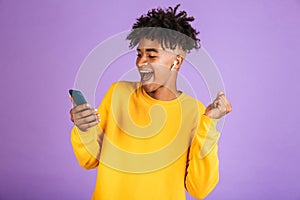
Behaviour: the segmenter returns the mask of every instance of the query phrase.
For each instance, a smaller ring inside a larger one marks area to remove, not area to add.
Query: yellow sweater
[[[86,169],[98,168],[98,172],[95,189],[92,199],[101,200],[185,200],[185,188],[194,197],[202,199],[210,193],[217,183],[219,176],[217,146],[219,134],[216,130],[216,124],[217,120],[211,119],[204,115],[205,108],[201,102],[183,93],[176,99],[169,101],[160,101],[152,98],[141,88],[139,83],[131,82],[118,82],[111,86],[98,109],[101,121],[98,125],[85,132],[81,132],[76,126],[72,129],[71,140],[75,154],[80,165]]]

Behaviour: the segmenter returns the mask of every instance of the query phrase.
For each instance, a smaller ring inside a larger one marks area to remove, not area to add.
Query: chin
[[[142,86],[144,90],[148,93],[151,93],[156,91],[160,86],[159,84],[153,83],[142,83]]]

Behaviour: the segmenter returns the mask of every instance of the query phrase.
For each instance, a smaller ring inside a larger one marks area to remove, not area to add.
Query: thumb
[[[219,91],[217,95],[218,96],[224,95],[224,93],[225,92]]]
[[[70,99],[74,108],[75,107],[77,106],[76,103],[75,103],[73,98],[71,97],[73,96],[69,96]]]

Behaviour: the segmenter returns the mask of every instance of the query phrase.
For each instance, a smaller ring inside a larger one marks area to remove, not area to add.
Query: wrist
[[[215,117],[212,112],[207,112],[209,113],[204,113],[203,115],[211,119],[219,119]]]

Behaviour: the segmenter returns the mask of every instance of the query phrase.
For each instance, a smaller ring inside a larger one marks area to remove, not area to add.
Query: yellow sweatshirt
[[[169,101],[160,101],[152,98],[140,87],[140,83],[132,82],[117,82],[110,87],[98,109],[100,114],[101,122],[86,132],[81,132],[76,126],[72,129],[71,140],[75,155],[80,165],[86,169],[98,168],[98,172],[95,189],[92,199],[97,200],[185,200],[185,188],[194,198],[202,199],[210,193],[217,183],[219,176],[217,148],[217,142],[220,134],[216,131],[216,120],[203,115],[205,108],[201,102],[183,93],[176,99]]]

